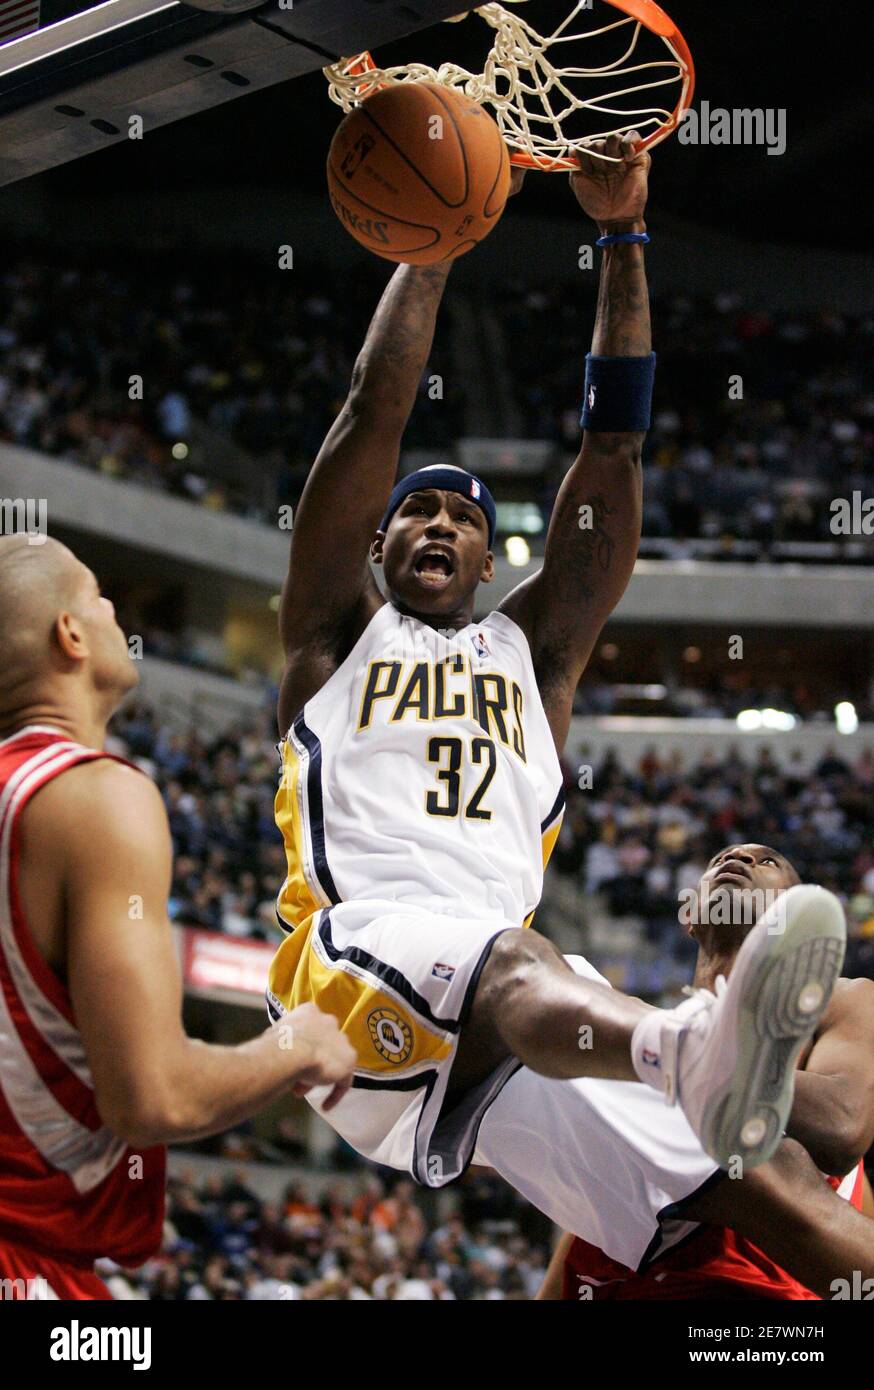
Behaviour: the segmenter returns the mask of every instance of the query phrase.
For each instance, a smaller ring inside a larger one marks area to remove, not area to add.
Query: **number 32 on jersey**
[[[436,778],[442,784],[439,790],[429,790],[425,797],[425,809],[430,816],[457,817],[464,800],[463,815],[467,820],[491,820],[492,812],[484,803],[484,798],[496,771],[496,750],[491,738],[477,736],[470,739],[467,761],[463,758],[465,740],[458,736],[434,736],[427,739],[427,758],[429,763],[436,765]],[[469,766],[469,771],[462,766],[465,760]]]

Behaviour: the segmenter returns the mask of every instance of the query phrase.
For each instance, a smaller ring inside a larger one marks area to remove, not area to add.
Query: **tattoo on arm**
[[[602,264],[592,350],[594,354],[606,356],[647,356],[651,351],[651,329],[648,293],[642,246],[638,244],[621,244],[607,249]]]
[[[607,524],[607,519],[615,513],[616,508],[609,506],[602,496],[594,495],[582,504],[578,514],[579,518],[575,532],[566,529],[559,544],[553,575],[558,599],[564,604],[581,604],[592,600],[594,592],[590,582],[593,569],[608,573],[613,557],[615,543]],[[558,524],[562,526],[562,519],[558,517]]]
[[[351,394],[369,403],[377,404],[382,411],[408,416],[413,406],[418,385],[431,348],[437,314],[449,272],[448,266],[426,267],[402,265],[393,275],[378,305],[352,375]]]

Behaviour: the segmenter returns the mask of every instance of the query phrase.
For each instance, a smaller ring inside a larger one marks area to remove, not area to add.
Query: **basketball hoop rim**
[[[667,121],[634,145],[635,153],[651,148],[673,133],[691,103],[695,88],[695,69],[691,52],[681,31],[668,14],[653,0],[603,0],[609,5],[639,23],[650,32],[663,40],[680,67],[683,75],[682,87],[675,107]],[[510,150],[509,159],[513,166],[550,173],[574,171],[580,167],[575,159],[565,156],[554,159],[540,159],[526,152]],[[350,75],[357,76],[376,70],[377,66],[369,51],[363,51],[349,66]]]

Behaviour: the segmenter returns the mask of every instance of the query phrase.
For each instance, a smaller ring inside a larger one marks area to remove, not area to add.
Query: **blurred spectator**
[[[653,322],[659,361],[652,423],[644,454],[644,536],[674,541],[711,539],[730,549],[732,542],[833,541],[829,501],[864,486],[863,470],[874,436],[874,406],[866,378],[874,321],[830,313],[774,316],[750,312],[736,296],[721,294],[711,301],[678,293],[653,301]],[[594,313],[593,290],[576,281],[531,288],[524,283],[509,284],[496,304],[508,343],[525,342],[525,353],[509,352],[506,358],[525,435],[575,447],[579,424],[568,403],[576,399],[580,327]],[[725,384],[735,377],[743,381],[743,397],[730,400]]]
[[[313,459],[346,394],[357,354],[386,278],[385,268],[363,262],[346,271],[317,264],[279,281],[272,266],[201,253],[193,260],[179,247],[164,253],[137,253],[135,274],[123,253],[97,265],[58,250],[8,252],[0,280],[0,439],[57,455],[99,472],[161,489],[207,507],[274,522],[277,505],[296,502]],[[865,374],[874,335],[874,320],[831,312],[773,315],[750,311],[736,295],[722,293],[710,301],[680,293],[654,299],[653,314],[659,359],[653,417],[644,455],[644,548],[711,542],[716,558],[730,558],[737,545],[828,542],[836,558],[846,549],[831,529],[830,500],[864,489],[874,430],[874,404]],[[510,283],[498,298],[484,288],[482,310],[497,317],[503,340],[500,369],[508,377],[521,435],[556,446],[529,494],[548,518],[569,452],[577,450],[581,326],[594,319],[594,291],[578,278],[570,283]],[[468,405],[488,411],[495,362],[484,361],[478,378],[453,358],[452,320],[455,292],[450,285],[405,441],[406,446],[448,451],[467,431]],[[857,559],[874,561],[874,545],[856,536]],[[741,398],[730,400],[725,384],[736,376],[744,382]],[[443,382],[437,408],[428,393],[435,375]],[[496,413],[488,431],[499,438],[503,422]]]
[[[97,265],[46,249],[37,261],[29,251],[11,259],[9,249],[0,276],[0,439],[60,456],[111,477],[127,478],[210,507],[265,520],[274,519],[279,503],[296,500],[309,467],[348,390],[353,364],[387,275],[378,266],[361,264],[343,275],[320,265],[310,266],[308,281],[298,272],[284,284],[266,265],[249,262],[241,279],[237,259],[202,254],[186,260],[182,247],[166,254],[138,252],[136,272],[122,253]],[[455,388],[446,348],[448,316],[442,317],[428,367],[445,381],[439,410],[416,410],[408,441],[424,447],[448,447],[463,430],[464,394]],[[218,477],[209,442],[212,432],[260,463],[241,471],[233,459]],[[428,402],[426,377],[420,397]]]
[[[100,1261],[99,1269],[117,1297],[177,1301],[324,1301],[376,1301],[494,1300],[531,1298],[540,1286],[548,1259],[548,1223],[540,1221],[540,1238],[530,1239],[519,1227],[531,1223],[531,1210],[502,1183],[494,1208],[504,1219],[488,1219],[488,1206],[481,1222],[471,1225],[457,1213],[430,1233],[421,1204],[424,1195],[407,1180],[397,1176],[388,1194],[377,1179],[379,1202],[370,1209],[334,1190],[321,1198],[331,1211],[327,1220],[299,1183],[287,1190],[285,1215],[276,1203],[239,1200],[235,1180],[208,1179],[199,1188],[190,1174],[169,1179],[167,1220],[163,1250],[138,1271],[122,1271],[110,1261]],[[192,1209],[209,1212],[208,1225],[196,1243],[177,1234]],[[388,1211],[397,1239],[387,1242],[384,1221]]]

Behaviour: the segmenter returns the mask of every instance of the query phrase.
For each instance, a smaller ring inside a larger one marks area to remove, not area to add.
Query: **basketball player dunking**
[[[449,266],[398,268],[383,295],[355,367],[350,391],[308,478],[297,513],[279,617],[286,662],[278,709],[284,766],[275,809],[287,848],[288,876],[276,906],[287,935],[272,965],[267,1003],[274,1021],[307,1000],[333,1013],[357,1053],[354,1086],[330,1114],[333,1126],[359,1152],[436,1188],[456,1178],[488,1135],[493,1103],[523,1075],[549,1095],[552,1114],[533,1151],[525,1109],[501,1132],[507,1169],[518,1152],[537,1168],[534,1199],[568,1229],[579,1230],[564,1108],[575,1115],[574,1077],[641,1080],[681,1106],[712,1160],[722,1164],[739,1154],[750,1167],[773,1153],[790,1110],[795,1058],[821,1017],[841,965],[845,929],[838,901],[818,888],[798,885],[784,898],[782,919],[764,918],[744,943],[724,994],[700,994],[672,1011],[655,1010],[606,987],[580,959],[567,960],[529,925],[564,808],[559,757],[569,729],[573,695],[597,637],[630,578],[640,534],[642,441],[648,424],[654,364],[642,248],[649,156],[612,138],[606,150],[615,163],[585,157],[570,183],[584,210],[598,223],[605,245],[592,353],[587,361],[582,449],[562,485],[549,526],[543,568],[516,588],[480,623],[471,622],[477,586],[492,579],[495,505],[484,483],[462,469],[434,467],[394,483],[401,439],[426,363]],[[689,1195],[688,1174],[665,1173],[661,1205]],[[369,558],[383,568],[387,600],[371,577]]]
[[[172,851],[166,813],[159,792],[139,770],[103,752],[107,720],[138,678],[122,632],[91,571],[54,539],[33,547],[26,537],[0,538],[0,1276],[4,1298],[108,1299],[109,1293],[92,1269],[98,1256],[137,1266],[160,1247],[164,1209],[164,1144],[223,1131],[289,1090],[328,1085],[328,1106],[339,1101],[350,1083],[354,1054],[333,1019],[311,1006],[290,1016],[291,1028],[281,1041],[273,1029],[238,1047],[213,1046],[188,1039],[180,1020],[181,984],[167,907]]]
[[[786,1136],[769,1162],[748,1173],[708,1171],[692,1131],[680,1112],[655,1106],[648,1087],[586,1080],[577,1084],[579,1112],[573,1133],[585,1134],[590,1127],[587,1105],[607,1115],[614,1130],[619,1166],[639,1165],[647,1143],[677,1167],[692,1165],[698,1185],[688,1198],[661,1212],[651,1243],[637,1267],[613,1253],[622,1248],[639,1210],[648,1221],[648,1206],[637,1201],[634,1187],[626,1187],[623,1212],[617,1214],[615,1184],[601,1166],[591,1165],[583,1145],[577,1154],[579,1179],[590,1201],[587,1239],[564,1237],[555,1253],[540,1299],[651,1300],[748,1298],[791,1300],[833,1297],[842,1280],[852,1286],[854,1270],[874,1284],[874,1221],[862,1214],[864,1183],[862,1159],[874,1142],[874,1086],[871,1063],[874,1052],[874,982],[841,979],[816,1032],[801,1058]],[[754,892],[783,891],[800,881],[795,870],[780,852],[755,843],[728,847],[713,858],[699,886],[697,901],[726,899],[727,912],[693,913],[687,929],[699,946],[693,987],[714,991],[720,976],[729,977],[740,946],[756,916]],[[516,1100],[536,1107],[526,1112],[533,1129],[539,1121],[537,1088],[531,1086]],[[498,1147],[500,1136],[493,1132],[485,1148]],[[509,1107],[503,1122],[513,1124]]]

